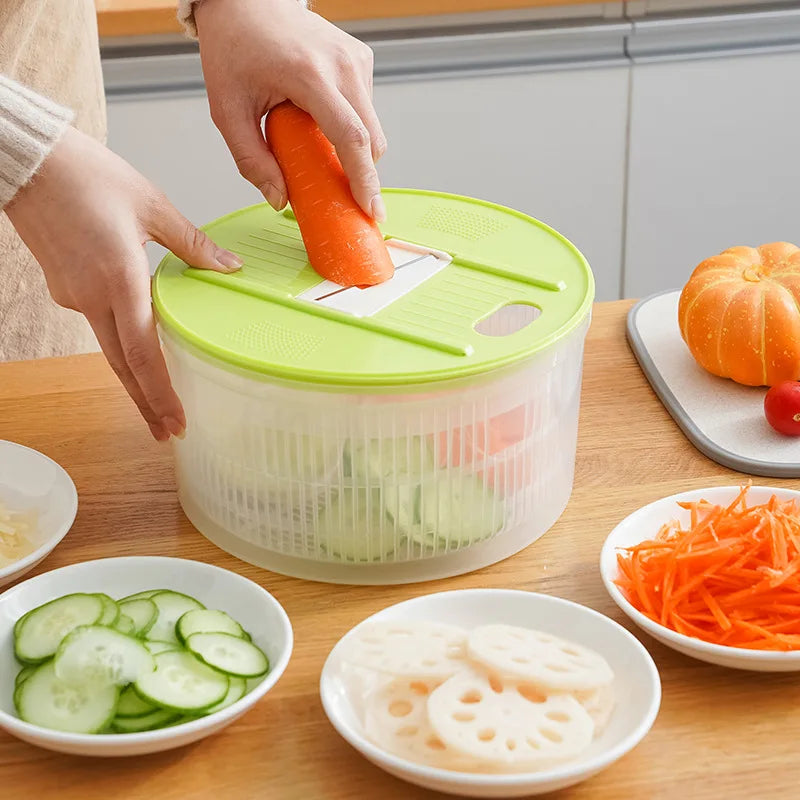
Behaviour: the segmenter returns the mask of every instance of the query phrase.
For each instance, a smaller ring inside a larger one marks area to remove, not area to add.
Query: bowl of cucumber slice
[[[102,559],[69,566],[39,575],[0,594],[0,727],[22,740],[55,751],[88,756],[132,756],[184,746],[221,730],[255,705],[277,682],[290,660],[293,643],[291,622],[280,604],[261,586],[235,573],[205,563],[166,557],[128,557]]]

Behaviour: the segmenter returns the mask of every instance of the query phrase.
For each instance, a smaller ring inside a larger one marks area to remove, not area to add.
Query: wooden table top
[[[312,0],[313,9],[331,21],[341,23],[357,20],[501,11],[557,6],[599,4],[605,0],[382,0],[366,4],[363,0]],[[176,19],[177,0],[95,0],[98,14],[99,33],[101,37],[112,37],[180,33],[180,28]]]
[[[101,355],[0,365],[0,436],[39,449],[65,466],[77,485],[81,504],[74,528],[36,573],[102,556],[167,555],[208,561],[244,575],[270,590],[287,610],[295,630],[295,650],[288,669],[275,688],[248,714],[218,735],[176,751],[130,759],[92,760],[41,751],[0,732],[0,797],[72,800],[228,800],[368,800],[431,800],[440,796],[400,782],[368,763],[338,736],[322,713],[317,681],[326,655],[341,635],[368,615],[400,600],[446,588],[497,587],[540,591],[583,603],[621,622],[640,637],[656,660],[663,682],[663,708],[649,736],[621,761],[585,784],[551,795],[549,800],[676,800],[735,800],[797,798],[799,782],[800,684],[795,677],[728,671],[688,659],[661,646],[628,624],[604,591],[598,571],[599,552],[605,536],[620,519],[643,504],[681,490],[740,482],[742,477],[707,460],[686,441],[649,388],[625,342],[624,321],[629,302],[598,304],[587,342],[575,490],[564,516],[541,540],[507,561],[469,575],[428,584],[394,587],[336,587],[285,578],[245,564],[215,548],[194,530],[178,507],[169,448],[153,442]],[[772,481],[797,488],[800,481]]]

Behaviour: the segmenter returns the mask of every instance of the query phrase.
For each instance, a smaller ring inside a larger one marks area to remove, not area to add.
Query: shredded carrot
[[[702,501],[677,504],[690,515],[688,526],[675,521],[662,527],[653,538],[617,552],[619,573],[616,583],[631,604],[651,619],[680,633],[712,643],[741,648],[785,651],[800,650],[800,510],[794,501],[784,502],[774,495],[765,503],[753,505],[746,503],[750,484],[743,486],[733,502],[724,507]]]

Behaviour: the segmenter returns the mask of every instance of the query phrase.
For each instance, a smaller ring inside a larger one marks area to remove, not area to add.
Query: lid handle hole
[[[474,325],[474,330],[480,335],[492,337],[506,337],[519,332],[536,320],[542,313],[540,308],[529,304],[517,303],[509,303],[497,309]]]

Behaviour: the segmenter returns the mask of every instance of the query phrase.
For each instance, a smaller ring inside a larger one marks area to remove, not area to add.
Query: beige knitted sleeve
[[[177,14],[179,22],[188,36],[193,39],[197,39],[197,31],[194,18],[194,6],[202,0],[178,0],[178,10]],[[307,8],[310,6],[310,0],[298,0],[300,4]],[[228,0],[233,4],[237,0]]]
[[[57,104],[0,74],[0,208],[4,208],[13,198],[19,189],[31,179],[73,118],[73,112]]]

